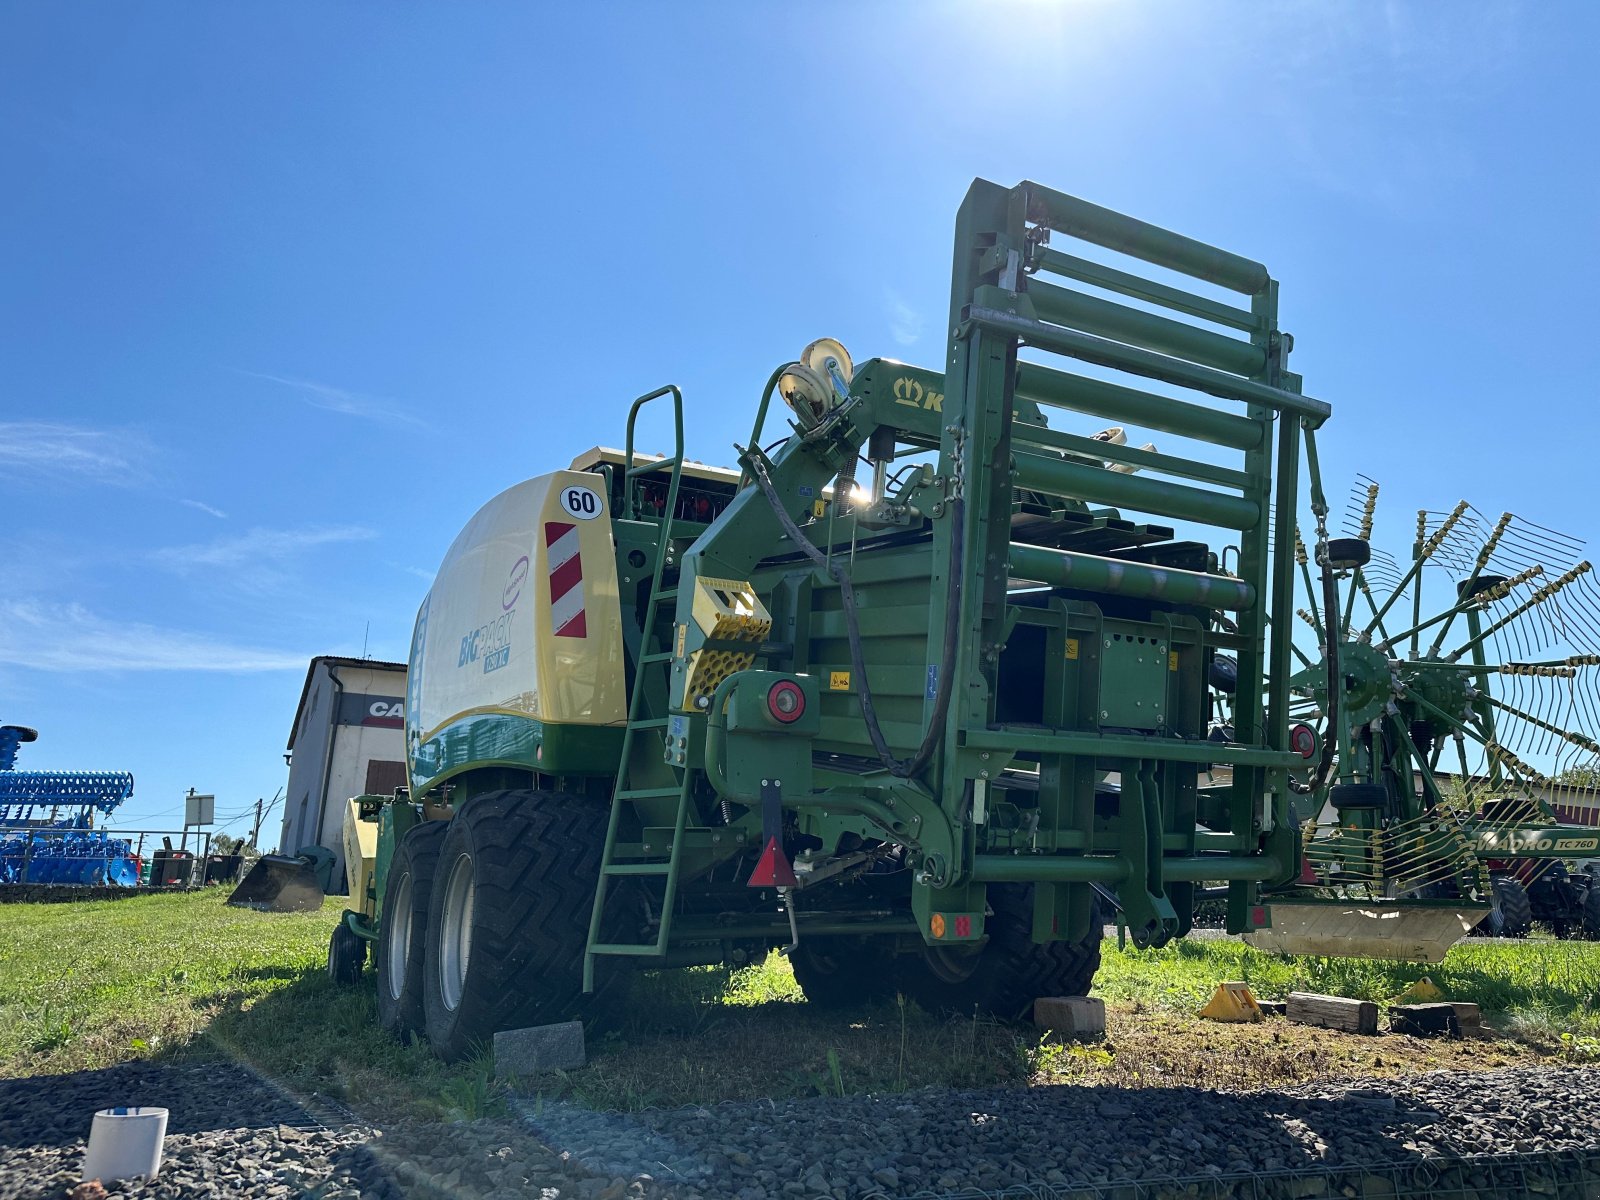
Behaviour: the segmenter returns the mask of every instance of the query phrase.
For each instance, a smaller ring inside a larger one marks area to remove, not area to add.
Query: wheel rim
[[[441,993],[446,1008],[453,1011],[459,1007],[470,959],[475,898],[475,877],[470,856],[463,854],[452,863],[448,878],[440,920],[440,959],[439,966]]]
[[[412,876],[408,870],[399,879],[385,931],[387,966],[386,984],[391,998],[397,1001],[404,992],[412,929]]]

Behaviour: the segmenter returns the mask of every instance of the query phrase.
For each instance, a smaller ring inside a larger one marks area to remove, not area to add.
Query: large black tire
[[[824,1008],[844,1008],[873,1003],[891,997],[899,988],[895,958],[881,940],[868,937],[828,937],[805,940],[795,951],[790,959],[796,979],[808,1003]]]
[[[1581,925],[1582,935],[1586,940],[1600,941],[1600,880],[1590,879],[1584,883],[1581,907]]]
[[[992,912],[987,922],[988,941],[977,953],[949,951],[929,946],[921,959],[911,958],[900,976],[906,993],[928,1011],[971,1014],[975,1009],[1008,1020],[1026,1019],[1036,998],[1048,996],[1085,996],[1100,965],[1103,919],[1097,898],[1092,914],[1090,932],[1081,943],[1057,941],[1040,944],[1032,940],[1032,884],[992,884],[987,891]]]
[[[474,797],[453,820],[442,850],[431,898],[424,998],[427,1036],[436,1054],[447,1061],[459,1061],[488,1046],[497,1031],[570,1020],[582,1012],[582,967],[608,815],[606,808],[578,796],[507,790]]]
[[[378,939],[374,948],[378,1018],[382,1028],[405,1041],[424,1031],[423,984],[428,907],[440,850],[450,822],[435,819],[415,826],[402,837],[388,869]]]
[[[1498,875],[1491,878],[1495,899],[1495,908],[1500,917],[1495,936],[1510,938],[1525,938],[1533,927],[1533,912],[1526,890],[1519,881],[1509,876]]]
[[[335,984],[345,986],[358,983],[365,966],[368,949],[367,941],[353,932],[342,914],[330,937],[328,965],[328,974]]]

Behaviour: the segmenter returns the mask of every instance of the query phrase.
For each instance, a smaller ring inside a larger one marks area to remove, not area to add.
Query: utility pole
[[[252,849],[257,848],[257,840],[262,819],[263,799],[259,797],[256,803],[256,810],[250,843]]]

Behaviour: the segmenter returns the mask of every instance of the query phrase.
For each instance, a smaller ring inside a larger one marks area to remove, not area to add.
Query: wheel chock
[[[1202,1018],[1222,1022],[1237,1023],[1258,1022],[1264,1019],[1263,1011],[1247,984],[1242,982],[1223,982],[1218,984],[1211,998],[1198,1014]]]
[[[1390,1002],[1398,1005],[1442,1003],[1446,1001],[1445,993],[1427,976],[1423,976],[1408,987]]]

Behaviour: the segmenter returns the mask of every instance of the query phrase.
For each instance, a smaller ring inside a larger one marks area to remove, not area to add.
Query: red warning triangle
[[[775,836],[769,839],[747,883],[751,887],[797,887],[797,879]]]
[[[1317,885],[1321,882],[1308,858],[1302,854],[1302,864],[1300,874],[1297,882],[1304,885]]]

